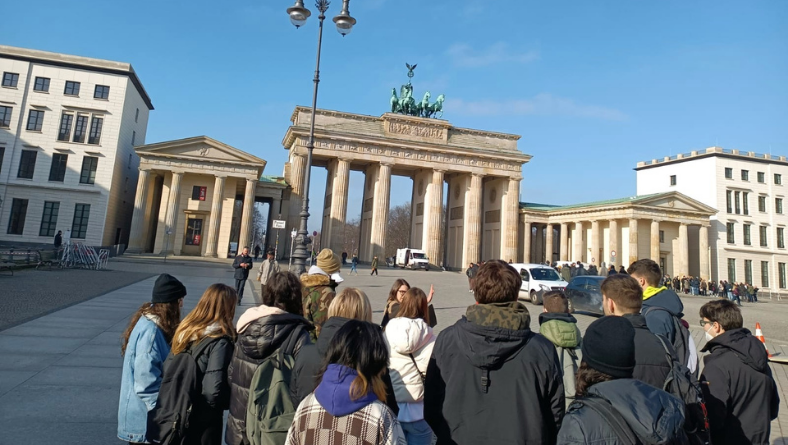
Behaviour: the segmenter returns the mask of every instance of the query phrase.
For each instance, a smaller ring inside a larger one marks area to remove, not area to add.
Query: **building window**
[[[749,215],[748,198],[748,192],[742,192],[743,212],[744,215]]]
[[[726,203],[727,213],[732,213],[732,191],[728,190],[727,192],[726,190]]]
[[[758,199],[758,207],[760,212],[766,212],[766,196],[759,196]]]
[[[34,91],[45,92],[49,92],[50,80],[49,78],[41,77],[37,77],[35,78],[34,87]]]
[[[0,106],[0,128],[9,128],[11,120],[12,112],[12,107],[4,106]]]
[[[781,198],[775,198],[775,212],[779,214],[782,214],[783,212],[783,199]]]
[[[769,277],[768,262],[766,261],[761,261],[761,287],[766,288],[770,287],[769,286]]]
[[[19,168],[17,177],[24,179],[33,179],[37,155],[37,151],[31,150],[23,150],[21,154]]]
[[[751,245],[751,225],[747,224],[743,224],[744,244],[746,245]]]
[[[732,283],[736,282],[736,268],[735,259],[731,258],[730,257],[727,261],[728,267],[728,280],[731,284]]]
[[[132,155],[133,154],[129,153],[127,165],[127,169],[131,169],[132,159]]]
[[[40,229],[39,236],[53,237],[55,235],[60,203],[58,202],[54,202],[44,201],[44,207]]]
[[[2,167],[4,156],[5,149],[4,147],[0,147],[0,171],[2,171]]]
[[[83,162],[80,177],[80,184],[94,184],[96,175],[98,159],[97,157],[86,156],[83,158]]]
[[[732,179],[733,177],[733,169],[731,168],[725,168],[725,178],[728,179]]]
[[[786,288],[786,264],[784,263],[778,263],[779,286],[781,288]]]
[[[28,121],[26,129],[30,131],[41,131],[43,123],[44,115],[45,112],[41,110],[30,110],[29,112]]]
[[[745,260],[745,283],[749,284],[753,284],[752,277],[752,260]]]
[[[78,239],[84,239],[86,236],[88,226],[90,209],[90,204],[76,204],[72,226],[71,237]]]
[[[22,235],[24,227],[26,214],[28,203],[28,199],[21,199],[13,198],[12,203],[7,233],[9,234]]]
[[[135,114],[135,123],[139,122],[138,121],[139,115],[139,108],[137,108]]]
[[[77,96],[79,95],[80,87],[80,82],[70,81],[66,81],[65,85],[64,94],[67,95]]]
[[[767,239],[767,227],[765,226],[760,226],[759,228],[760,242],[760,246],[762,247],[766,247],[768,246]]]
[[[207,191],[207,187],[199,186],[193,186],[192,196],[191,198],[192,200],[205,201],[206,199]]]
[[[68,141],[70,137],[72,127],[73,119],[73,115],[68,113],[63,113],[61,117],[61,121],[57,141]]]
[[[13,88],[17,87],[19,77],[19,73],[4,72],[2,82],[2,87],[13,87]]]
[[[74,142],[83,143],[85,140],[85,135],[87,131],[88,117],[89,116],[80,114],[81,115],[77,115],[75,128],[73,137],[72,141]]]
[[[49,177],[49,181],[59,182],[63,182],[66,170],[67,161],[68,155],[58,153],[53,155],[50,171]]]
[[[133,131],[132,134],[132,138],[131,145],[133,146],[135,145],[136,137],[136,131]]]
[[[744,181],[748,181],[749,179],[749,171],[747,170],[741,170],[741,179]]]
[[[88,144],[98,145],[100,142],[101,133],[103,124],[103,118],[93,116],[91,123],[90,133],[88,139]]]
[[[735,213],[740,215],[741,211],[740,200],[740,193],[741,192],[737,191],[733,193],[735,198],[734,200],[735,208]]]
[[[757,172],[757,182],[760,183],[765,183],[765,173],[763,172]]]
[[[735,243],[735,224],[733,223],[727,223],[727,241],[730,245]]]
[[[780,248],[785,248],[784,231],[786,230],[782,227],[778,227],[777,230],[776,234],[777,240],[777,247]]]
[[[104,99],[104,100],[108,99],[110,88],[109,86],[101,85],[96,85],[95,87],[94,94],[94,98],[99,99]]]
[[[774,174],[774,184],[776,185],[780,185],[782,184],[781,179],[781,174]]]
[[[676,175],[671,175],[670,178],[670,184],[671,186],[675,186],[676,184]]]

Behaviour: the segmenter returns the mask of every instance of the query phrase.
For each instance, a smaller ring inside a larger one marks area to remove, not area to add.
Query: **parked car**
[[[551,267],[540,264],[522,263],[514,263],[510,265],[515,268],[520,273],[522,280],[521,292],[526,292],[530,301],[534,304],[542,304],[544,293],[551,290],[564,290],[568,283],[562,279],[560,275]]]
[[[601,283],[607,277],[590,275],[576,276],[571,280],[565,290],[569,305],[570,313],[578,310],[603,315]]]

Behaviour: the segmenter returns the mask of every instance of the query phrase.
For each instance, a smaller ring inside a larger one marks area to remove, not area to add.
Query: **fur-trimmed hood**
[[[334,284],[329,276],[320,274],[313,274],[311,275],[306,273],[301,275],[300,280],[304,287],[308,288],[320,286],[329,286],[334,287],[337,285]]]

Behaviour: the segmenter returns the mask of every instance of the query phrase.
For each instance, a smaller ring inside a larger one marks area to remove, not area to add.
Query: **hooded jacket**
[[[683,317],[683,303],[675,292],[670,289],[665,289],[650,297],[644,299],[641,311],[644,315],[649,307],[660,307],[664,308],[680,317]],[[672,344],[674,343],[676,334],[672,317],[669,313],[659,310],[651,310],[645,317],[646,323],[650,331],[657,335],[661,335]]]
[[[716,445],[733,444],[769,444],[770,422],[777,417],[780,399],[768,362],[768,357],[764,346],[745,327],[724,332],[707,343],[701,351],[711,353],[704,358],[705,366],[701,375],[701,381],[709,383],[702,385],[707,406],[711,429],[712,442]]]
[[[303,326],[293,352],[297,360],[299,353],[303,346],[310,343],[309,332],[313,326],[303,317],[285,312],[278,308],[263,305],[250,309],[242,314],[237,324],[238,336],[234,353],[228,371],[230,383],[230,408],[225,435],[225,442],[230,445],[248,444],[245,432],[246,411],[251,381],[258,365],[285,343],[298,325]],[[294,372],[290,385],[291,397],[296,405],[314,386],[305,382],[303,378],[295,378],[300,373]]]
[[[581,360],[581,352],[580,347],[582,339],[580,331],[576,324],[577,320],[572,315],[565,313],[539,313],[540,333],[550,341],[556,348],[562,373],[566,402],[567,407],[575,397],[575,375]]]
[[[683,403],[677,398],[661,390],[633,379],[619,379],[595,384],[589,388],[587,397],[598,397],[609,403],[612,407],[629,426],[634,434],[646,445],[669,445],[688,444],[687,438],[683,430],[684,416]],[[613,429],[604,418],[590,407],[583,404],[584,397],[577,400],[569,407],[558,434],[558,445],[588,444],[631,445],[620,440]]]
[[[389,367],[396,400],[400,403],[423,403],[424,387],[421,376],[426,373],[432,353],[436,338],[428,324],[423,319],[412,319],[398,316],[390,321],[385,332],[386,341],[389,347],[390,357]],[[411,419],[413,421],[422,419]]]
[[[544,337],[529,330],[530,318],[526,307],[517,302],[471,305],[464,317],[441,332],[435,344],[426,377],[424,407],[425,419],[436,434],[439,444],[550,444],[555,443],[556,434],[565,410],[564,391],[560,366],[554,346]]]
[[[335,295],[336,282],[335,284],[328,275],[318,274],[302,274],[300,280],[304,288],[302,299],[304,317],[314,325],[315,329],[310,334],[313,342],[316,342],[319,336],[323,325],[328,318],[328,308]]]
[[[648,328],[645,318],[639,314],[627,314],[622,317],[626,319],[632,324],[635,331],[635,360],[636,364],[633,373],[633,378],[662,390],[666,378],[672,369],[672,363],[668,361],[665,350],[660,341]],[[671,344],[666,341],[665,343],[671,353],[672,358],[677,356]]]

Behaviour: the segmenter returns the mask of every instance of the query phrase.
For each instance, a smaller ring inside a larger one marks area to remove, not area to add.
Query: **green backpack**
[[[295,361],[293,353],[296,344],[303,330],[303,325],[298,325],[283,344],[273,353],[259,364],[253,376],[250,384],[246,415],[246,435],[251,445],[283,445],[295,415],[296,407],[293,403],[290,390],[290,383]]]

